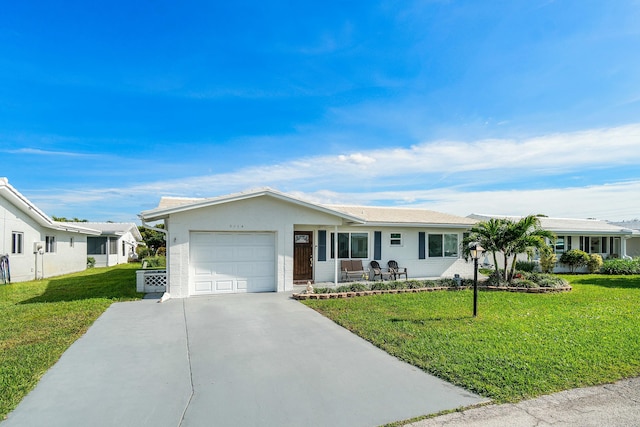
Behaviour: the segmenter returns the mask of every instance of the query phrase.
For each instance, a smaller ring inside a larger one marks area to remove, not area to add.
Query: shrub
[[[564,264],[570,267],[572,274],[576,268],[587,265],[589,258],[587,253],[581,250],[573,249],[563,253],[560,258],[560,263]]]
[[[368,290],[368,288],[365,284],[359,283],[351,283],[353,284],[344,285],[336,288],[333,292],[355,292],[364,291]]]
[[[603,261],[601,255],[597,254],[589,254],[589,258],[587,263],[587,267],[590,273],[598,273],[603,264]]]
[[[95,266],[96,261],[94,257],[88,257],[87,260],[87,268],[94,268]]]
[[[640,274],[640,258],[631,259],[608,259],[604,261],[602,266],[600,270],[602,274],[617,275],[623,275]]]
[[[152,268],[165,267],[166,265],[166,258],[163,256],[155,256],[151,257],[148,257],[143,260],[147,262],[147,267]]]
[[[536,269],[537,263],[532,261],[517,261],[516,264],[516,269],[517,271],[526,272],[532,272]]]
[[[548,274],[553,272],[557,258],[552,246],[545,246],[540,249],[540,268],[542,272]]]
[[[156,255],[159,256],[166,256],[166,247],[159,247],[156,252]]]

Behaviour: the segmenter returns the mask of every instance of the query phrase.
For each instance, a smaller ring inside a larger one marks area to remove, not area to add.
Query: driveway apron
[[[389,355],[305,306],[280,294],[247,294],[205,298],[193,298],[185,301],[194,389],[194,396],[182,422],[184,426],[220,425],[225,426],[373,426],[481,402],[481,398],[427,374]]]
[[[161,304],[149,300],[114,304],[95,323],[86,334],[71,347],[1,426],[67,426],[71,425],[124,426],[373,426],[478,403],[487,400],[434,377],[389,355],[283,293],[222,295],[168,301]]]

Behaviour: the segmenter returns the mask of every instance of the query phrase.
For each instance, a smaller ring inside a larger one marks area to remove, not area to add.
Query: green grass
[[[4,418],[37,383],[40,378],[60,357],[71,344],[86,332],[89,327],[113,302],[140,298],[135,289],[135,271],[141,264],[129,264],[116,267],[91,269],[83,272],[42,280],[0,286],[0,419]]]
[[[304,303],[393,355],[439,377],[499,402],[511,402],[567,389],[611,382],[624,378],[640,375],[640,276],[563,275],[575,288],[569,293],[547,294],[526,294],[502,292],[483,292],[479,293],[478,318],[472,318],[472,292],[468,290],[427,293],[371,296],[345,299],[308,300]]]

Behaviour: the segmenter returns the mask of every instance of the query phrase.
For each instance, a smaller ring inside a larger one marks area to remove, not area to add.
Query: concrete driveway
[[[68,426],[72,425],[123,426],[373,426],[478,403],[486,400],[427,374],[392,357],[284,294],[269,293],[202,297],[158,303],[153,300],[114,304],[96,322],[62,357],[2,425],[7,426]]]

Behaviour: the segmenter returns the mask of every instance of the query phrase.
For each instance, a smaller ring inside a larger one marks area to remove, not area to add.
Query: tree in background
[[[139,226],[138,228],[142,236],[144,242],[149,251],[154,255],[155,255],[159,248],[166,248],[166,236],[162,232]],[[160,224],[155,228],[164,229],[164,224]]]

